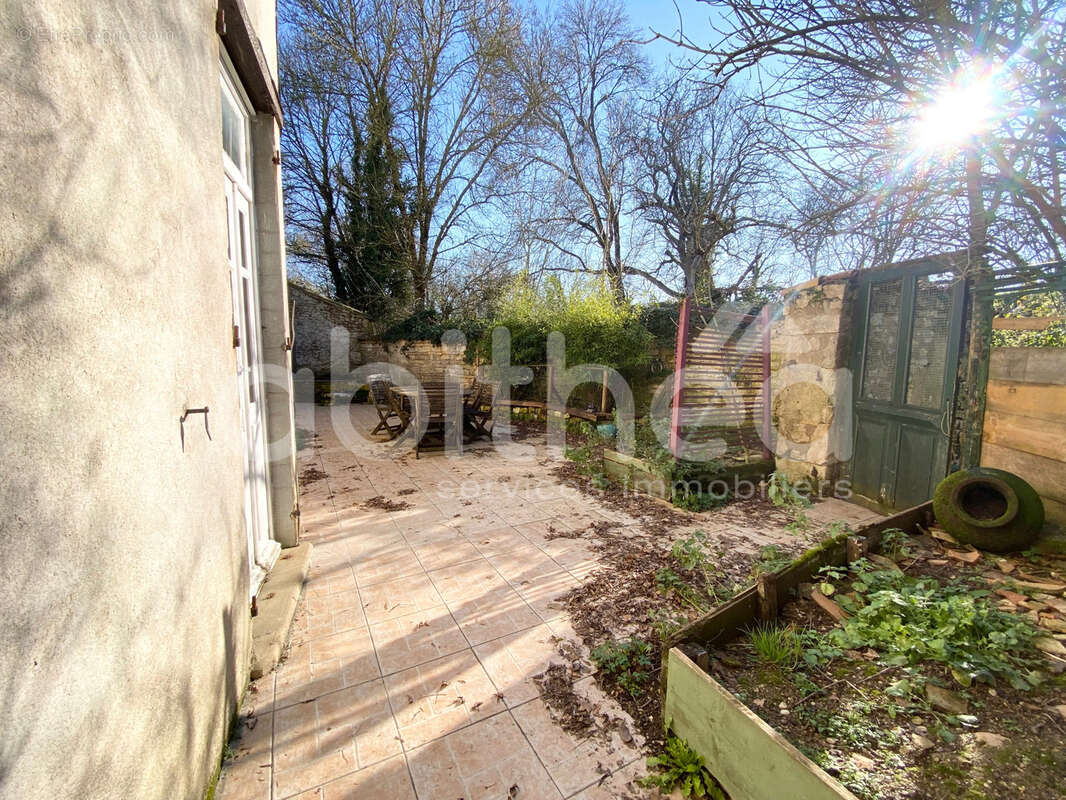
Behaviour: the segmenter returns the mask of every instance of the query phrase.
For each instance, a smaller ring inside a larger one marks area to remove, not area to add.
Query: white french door
[[[262,387],[261,332],[259,314],[250,177],[250,148],[249,105],[225,62],[221,74],[223,141],[228,238],[228,259],[231,286],[234,344],[243,440],[244,502],[252,596],[256,594],[262,582],[278,556],[280,545],[270,537],[269,482],[265,428],[265,406]]]

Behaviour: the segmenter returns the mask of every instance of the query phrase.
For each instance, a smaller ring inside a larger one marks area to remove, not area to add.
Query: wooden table
[[[411,412],[411,425],[418,430],[423,430],[416,443],[416,457],[427,444],[438,445],[443,448],[451,441],[456,450],[461,453],[465,439],[465,427],[462,423],[453,431],[447,430],[447,402],[453,388],[442,383],[424,383],[419,386],[392,386],[390,390],[395,393]],[[462,386],[459,393],[452,394],[452,402],[458,401],[457,417],[462,420],[463,415],[463,403],[472,395],[473,389],[469,386]],[[420,402],[423,391],[427,402]]]

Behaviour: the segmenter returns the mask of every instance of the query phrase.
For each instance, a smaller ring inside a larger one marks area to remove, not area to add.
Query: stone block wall
[[[795,287],[786,293],[784,304],[771,329],[771,417],[776,433],[777,468],[793,480],[812,477],[822,480],[836,480],[840,474],[841,462],[837,455],[847,449],[851,434],[850,421],[851,377],[847,369],[849,359],[852,294],[847,277],[824,279]]]
[[[376,333],[370,321],[360,312],[317,293],[297,283],[289,282],[289,290],[292,306],[294,335],[292,356],[293,370],[310,369],[318,378],[329,378],[331,362],[331,331],[338,326],[347,329],[357,342],[350,348],[349,370],[363,363],[358,346],[365,339],[375,337]]]
[[[466,362],[464,351],[455,351],[429,341],[409,341],[383,342],[375,325],[362,313],[299,284],[289,282],[294,317],[293,370],[310,369],[320,381],[330,378],[331,363],[331,332],[336,327],[345,328],[351,336],[347,369],[351,370],[366,363],[383,362],[404,368],[423,380],[442,380],[446,366],[457,365],[463,367],[467,379],[472,379],[476,366]]]

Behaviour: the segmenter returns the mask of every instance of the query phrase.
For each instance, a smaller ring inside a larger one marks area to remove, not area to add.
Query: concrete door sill
[[[257,600],[258,614],[252,619],[252,638],[251,679],[255,680],[274,669],[280,658],[281,652],[288,638],[292,622],[308,572],[312,547],[311,543],[307,542],[292,548],[283,549],[259,591]]]

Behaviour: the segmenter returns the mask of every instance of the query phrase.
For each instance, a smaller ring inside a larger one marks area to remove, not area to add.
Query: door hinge
[[[233,324],[232,329],[232,344],[233,348],[238,348],[240,345],[240,335],[239,326]]]
[[[221,36],[225,36],[227,32],[225,18],[225,13],[223,9],[218,9],[216,13],[216,33]]]

